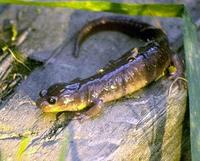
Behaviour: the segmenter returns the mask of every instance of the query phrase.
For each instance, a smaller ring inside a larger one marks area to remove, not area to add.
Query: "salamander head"
[[[36,101],[36,105],[40,108],[41,108],[43,112],[52,112],[71,111],[77,111],[83,109],[86,105],[81,101],[81,97],[79,93],[79,89],[80,85],[79,83],[68,84],[64,83],[59,83],[51,86],[46,90],[43,90],[39,92],[40,98]]]

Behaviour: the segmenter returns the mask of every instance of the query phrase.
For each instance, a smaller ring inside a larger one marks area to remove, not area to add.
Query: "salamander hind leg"
[[[179,54],[177,54],[172,51],[171,58],[172,65],[175,66],[175,71],[173,72],[169,72],[170,74],[170,79],[174,81],[173,82],[170,87],[169,93],[170,93],[172,86],[176,83],[178,83],[179,89],[183,88],[181,87],[187,88],[187,80],[185,79],[184,72],[184,65],[183,60],[177,55]]]
[[[171,78],[174,79],[172,78],[177,79],[175,78],[180,77],[184,78],[184,64],[182,60],[178,55],[179,54],[177,54],[172,51],[171,58],[172,64],[175,66],[176,70],[174,73],[171,73]]]
[[[79,122],[84,122],[86,120],[91,119],[96,117],[101,113],[103,105],[104,105],[103,101],[100,99],[95,99],[93,102],[93,104],[88,110],[81,113],[79,112],[80,113],[76,113],[76,115],[74,119],[77,120],[81,121]]]

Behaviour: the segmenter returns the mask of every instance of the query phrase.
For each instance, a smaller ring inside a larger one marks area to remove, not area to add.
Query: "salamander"
[[[118,31],[133,37],[140,39],[145,42],[145,45],[137,48],[133,48],[128,51],[119,58],[103,68],[96,74],[86,79],[79,79],[65,83],[58,83],[51,86],[47,89],[41,90],[40,97],[36,102],[37,106],[45,112],[77,111],[80,111],[90,107],[86,112],[87,115],[95,113],[95,115],[98,114],[105,103],[115,100],[132,93],[144,87],[153,81],[159,78],[169,66],[173,58],[171,48],[170,50],[168,39],[166,35],[162,30],[143,22],[137,21],[130,17],[120,16],[108,16],[96,19],[89,22],[83,26],[78,35],[74,44],[74,54],[77,58],[80,46],[87,37],[99,31],[110,30]],[[176,69],[180,68],[179,63],[175,62]]]

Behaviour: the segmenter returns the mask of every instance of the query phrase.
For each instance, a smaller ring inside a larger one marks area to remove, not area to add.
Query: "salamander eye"
[[[39,94],[40,97],[44,97],[47,93],[47,90],[41,90]]]
[[[48,101],[49,104],[55,104],[57,100],[57,98],[53,96],[49,98]]]

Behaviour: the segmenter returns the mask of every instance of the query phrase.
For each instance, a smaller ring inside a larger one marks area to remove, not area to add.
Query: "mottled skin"
[[[160,77],[170,64],[171,60],[171,51],[169,47],[167,37],[163,31],[148,24],[136,21],[129,17],[117,16],[111,16],[107,17],[104,17],[88,22],[80,31],[75,42],[74,55],[78,57],[78,51],[81,44],[87,37],[96,32],[104,30],[115,30],[129,35],[130,36],[138,38],[146,42],[146,44],[139,48],[134,48],[124,54],[124,55],[102,69],[95,75],[83,80],[77,80],[67,83],[59,83],[52,86],[46,90],[42,90],[40,93],[40,97],[37,101],[37,106],[41,108],[45,112],[77,111],[82,110],[91,105],[90,111],[86,114],[93,112],[98,113],[102,107],[103,103],[115,100],[132,93],[140,89]]]

